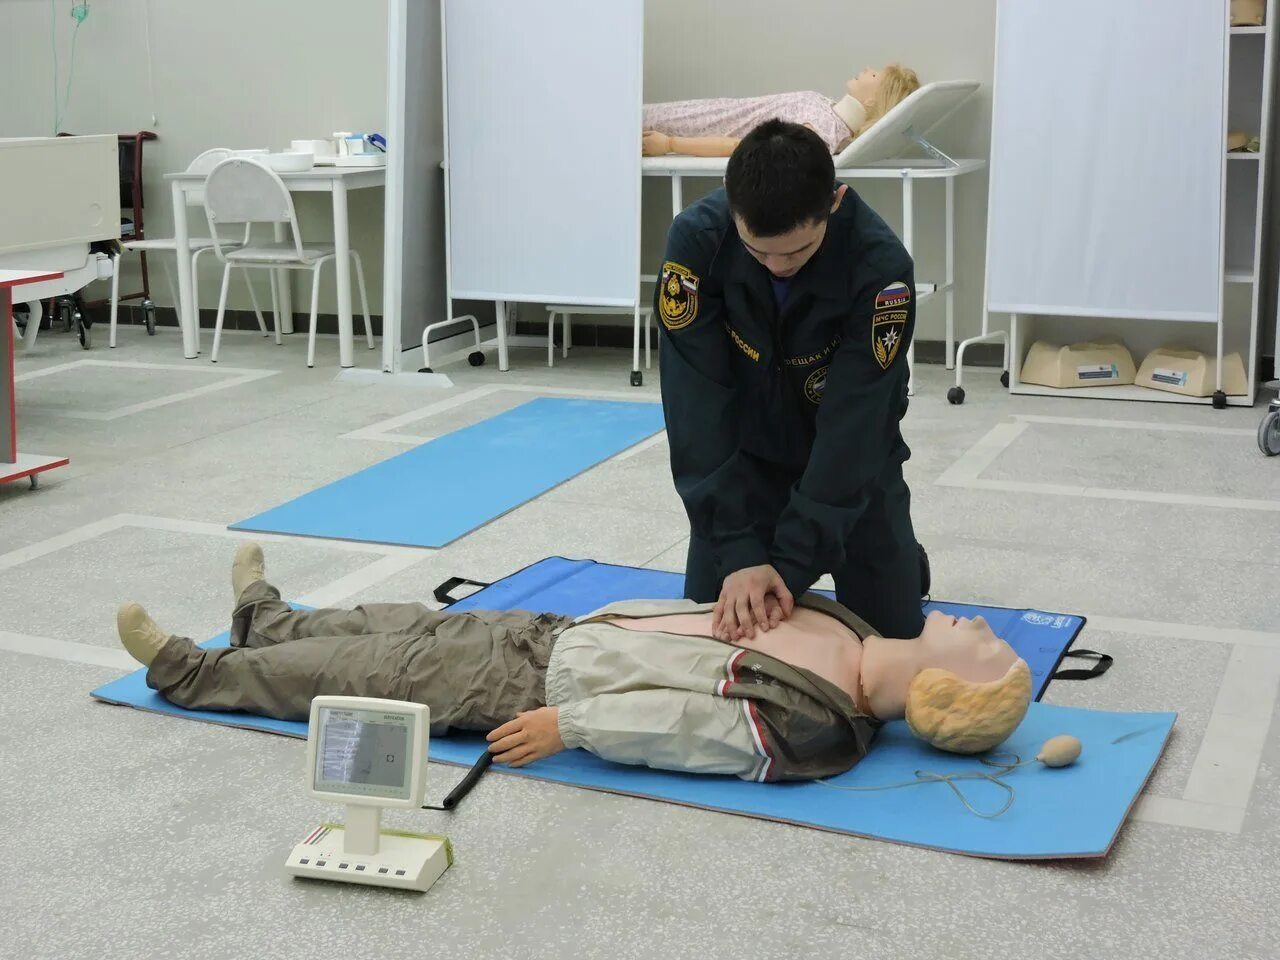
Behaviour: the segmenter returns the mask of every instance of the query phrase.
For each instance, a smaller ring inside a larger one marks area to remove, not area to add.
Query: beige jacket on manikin
[[[692,601],[681,601],[626,601],[609,605],[583,617],[561,633],[552,650],[546,677],[547,705],[558,706],[560,735],[567,748],[584,748],[610,761],[683,771],[728,774],[755,780],[765,759],[757,744],[747,712],[749,701],[727,699],[715,693],[735,649],[713,639],[694,636],[628,631],[604,618],[686,613],[703,609]],[[620,631],[626,633],[626,646],[617,644]]]

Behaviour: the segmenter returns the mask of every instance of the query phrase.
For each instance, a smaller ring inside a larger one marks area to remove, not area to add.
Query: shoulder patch
[[[665,261],[659,277],[658,308],[661,321],[668,330],[678,330],[692,323],[697,315],[699,278],[686,267],[672,261]]]
[[[871,327],[871,345],[873,356],[882,370],[888,370],[898,354],[904,336],[908,318],[907,306],[911,303],[912,292],[906,283],[896,282],[883,289],[876,295]]]
[[[903,307],[910,303],[912,296],[911,290],[905,282],[898,281],[881,290],[876,296],[874,310],[879,311],[899,307]]]

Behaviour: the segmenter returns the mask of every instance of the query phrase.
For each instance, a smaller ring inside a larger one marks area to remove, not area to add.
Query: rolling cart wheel
[[[57,304],[58,313],[63,326],[63,331],[68,333],[72,329],[73,323],[73,307],[69,300],[65,299],[60,299]]]
[[[1214,409],[1225,409],[1227,406],[1227,397],[1224,391],[1215,391],[1212,397],[1212,405]]]
[[[80,313],[77,310],[74,315],[74,320],[78,333],[79,341],[83,349],[88,350],[91,346],[91,341],[90,324],[86,323]]]
[[[425,373],[429,374],[433,372],[432,368],[428,367],[423,367],[418,370],[419,373]]]
[[[1009,372],[1006,370],[1002,372],[1000,379],[1001,386],[1005,388],[1009,388],[1010,380]]]
[[[148,335],[153,337],[156,333],[156,313],[155,304],[149,300],[145,300],[142,305],[144,313],[144,319]]]
[[[639,387],[643,385],[643,371],[632,371],[630,375],[630,384],[634,387]]]
[[[473,367],[479,367],[484,365],[486,359],[484,353],[480,351],[475,351],[469,354],[468,359],[469,364]]]
[[[1259,426],[1257,437],[1259,447],[1266,456],[1275,456],[1280,455],[1280,410],[1272,410],[1265,415]]]
[[[963,403],[965,398],[965,390],[961,387],[957,386],[949,389],[947,395],[948,402],[953,405],[959,405]]]
[[[39,487],[39,474],[33,474],[29,476],[30,485],[30,489],[34,490]]]

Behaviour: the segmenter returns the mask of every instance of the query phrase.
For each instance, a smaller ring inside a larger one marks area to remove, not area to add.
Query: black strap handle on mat
[[[492,584],[461,577],[451,577],[435,588],[433,595],[436,601],[447,606],[455,603],[464,598],[452,596],[452,591],[461,586],[474,586],[481,589],[488,588]]]
[[[1072,657],[1086,659],[1092,659],[1096,661],[1092,667],[1081,669],[1065,669],[1059,670],[1052,675],[1051,680],[1086,680],[1095,678],[1107,672],[1115,661],[1111,655],[1090,650],[1079,649],[1066,652],[1063,657]]]

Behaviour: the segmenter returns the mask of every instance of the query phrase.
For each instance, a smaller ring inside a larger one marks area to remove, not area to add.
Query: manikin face
[[[848,94],[866,105],[874,96],[878,89],[880,81],[880,69],[867,67],[862,70],[858,75],[847,82],[846,87]]]
[[[1002,678],[1018,658],[1011,646],[997,636],[982,617],[956,618],[937,610],[928,615],[920,640],[922,655],[922,667],[937,667],[949,671],[970,682],[986,682]]]
[[[744,221],[735,214],[734,219],[740,239],[750,254],[776,278],[785,279],[795,275],[817,252],[825,236],[828,221],[824,218],[803,224],[784,234],[770,237],[758,237],[750,233]],[[831,209],[832,214],[838,208],[846,188],[842,185],[835,193]]]

